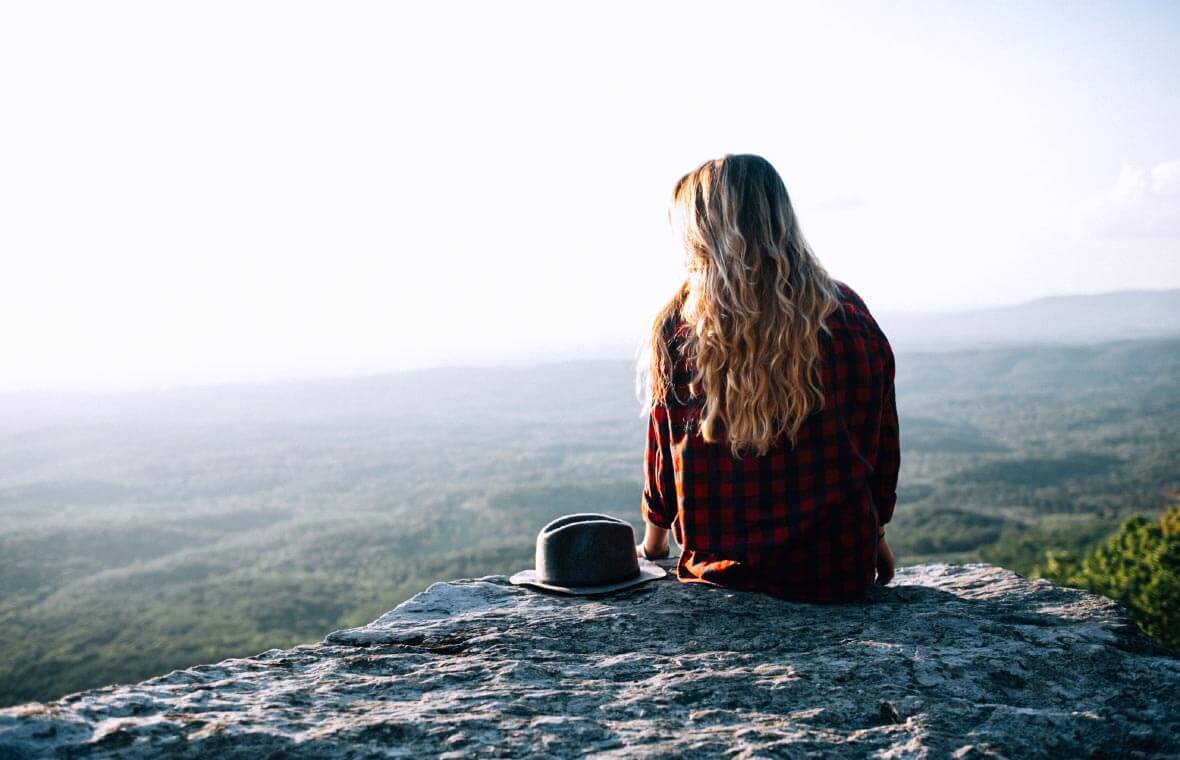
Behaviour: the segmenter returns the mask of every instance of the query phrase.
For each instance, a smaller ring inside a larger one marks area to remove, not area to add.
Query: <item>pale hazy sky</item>
[[[728,152],[760,152],[782,173],[808,238],[830,272],[855,287],[877,313],[1007,304],[1052,294],[1180,285],[1180,3],[953,3],[327,2],[0,2],[0,389],[138,386],[375,371],[443,363],[627,354],[680,279],[680,258],[664,217],[672,183],[695,164]]]

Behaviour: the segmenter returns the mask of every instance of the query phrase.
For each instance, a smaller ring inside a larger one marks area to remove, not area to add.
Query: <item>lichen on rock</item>
[[[1180,659],[1137,630],[1120,605],[1104,597],[1027,578],[990,565],[929,564],[901,568],[891,586],[874,589],[864,603],[816,605],[666,579],[603,597],[562,597],[510,585],[502,575],[435,584],[367,626],[331,633],[322,642],[173,672],[132,686],[114,686],[0,711],[0,756],[253,757],[269,754],[316,757],[605,755],[622,757],[653,756],[1029,757],[1176,756],[1180,751]]]

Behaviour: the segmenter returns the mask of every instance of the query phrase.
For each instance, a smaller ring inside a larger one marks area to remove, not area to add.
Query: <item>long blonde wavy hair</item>
[[[772,165],[759,155],[729,155],[705,162],[676,182],[668,217],[684,243],[687,279],[658,314],[638,365],[637,384],[645,415],[669,398],[673,368],[666,331],[681,320],[691,326],[682,349],[696,367],[688,387],[692,396],[704,395],[698,427],[704,440],[717,443],[722,430],[736,458],[746,449],[762,456],[783,433],[795,445],[798,430],[807,416],[823,407],[824,397],[819,375],[819,332],[828,330],[824,320],[839,306],[838,289],[803,237],[783,181]]]

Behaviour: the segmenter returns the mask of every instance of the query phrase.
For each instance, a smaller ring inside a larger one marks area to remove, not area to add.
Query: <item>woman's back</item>
[[[891,519],[895,503],[899,457],[893,350],[861,298],[846,284],[835,281],[840,303],[818,334],[823,408],[806,416],[797,429],[795,445],[781,434],[764,454],[734,457],[722,424],[715,425],[711,443],[700,431],[705,396],[691,394],[689,385],[696,369],[684,349],[693,328],[682,319],[668,319],[663,330],[674,369],[664,402],[653,405],[649,413],[642,512],[650,524],[671,529],[683,551],[676,571],[681,581],[710,583],[735,588],[758,590],[786,598],[822,602],[856,599],[875,581],[879,527]]]

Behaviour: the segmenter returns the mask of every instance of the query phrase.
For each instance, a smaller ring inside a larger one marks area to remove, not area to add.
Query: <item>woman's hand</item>
[[[667,558],[670,553],[670,545],[668,539],[669,531],[646,522],[645,537],[644,542],[637,545],[636,550],[639,557],[651,559]]]
[[[878,543],[877,562],[876,571],[877,573],[876,584],[883,586],[888,584],[894,575],[894,557],[891,550],[886,541],[884,535],[880,535]]]

